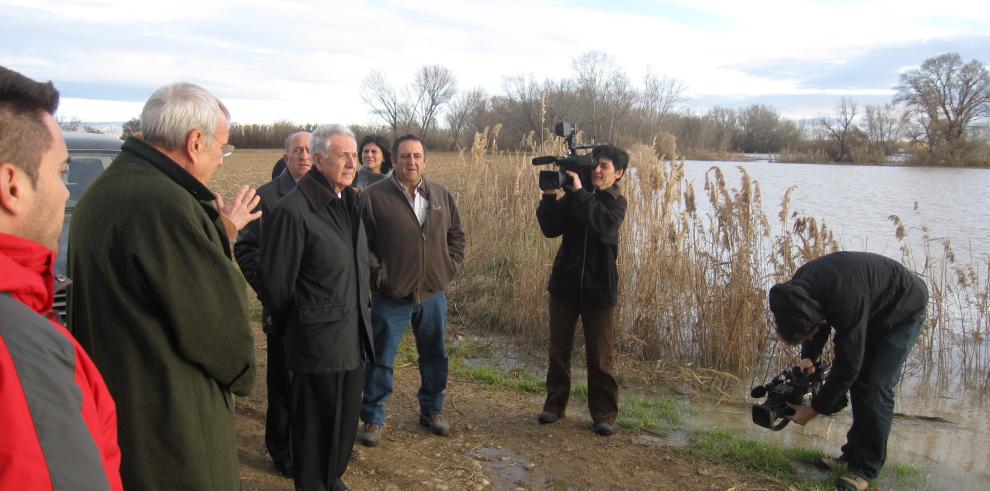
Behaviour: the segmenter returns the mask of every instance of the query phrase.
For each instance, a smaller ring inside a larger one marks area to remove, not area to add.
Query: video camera
[[[590,186],[591,180],[591,172],[597,165],[590,153],[578,154],[577,150],[588,150],[593,149],[595,145],[575,145],[574,138],[578,130],[576,123],[560,122],[555,125],[555,135],[564,138],[568,148],[568,154],[563,156],[545,156],[533,158],[531,163],[536,166],[547,165],[554,165],[558,169],[539,171],[539,188],[544,191],[559,189],[567,185],[572,185],[566,171],[572,171],[578,174],[583,186]]]
[[[818,392],[830,371],[830,365],[822,362],[816,362],[814,373],[809,374],[804,372],[797,366],[783,372],[765,385],[752,388],[751,396],[755,398],[767,397],[766,401],[758,405],[754,404],[752,408],[752,420],[757,425],[777,431],[782,429],[791,421],[785,417],[793,415],[795,411],[789,407],[788,403],[796,405],[809,405],[812,399]],[[845,405],[844,399],[841,404]]]

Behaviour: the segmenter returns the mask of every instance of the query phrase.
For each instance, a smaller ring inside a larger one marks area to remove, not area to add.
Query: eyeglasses
[[[221,146],[222,153],[223,157],[228,157],[235,151],[235,147],[230,144],[226,144]]]

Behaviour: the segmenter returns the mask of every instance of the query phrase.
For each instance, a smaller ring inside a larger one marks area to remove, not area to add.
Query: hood
[[[0,292],[7,293],[39,314],[47,316],[52,311],[54,282],[53,268],[55,261],[54,253],[47,248],[33,241],[6,234],[0,234]]]
[[[804,332],[808,326],[819,325],[826,320],[820,304],[815,299],[811,297],[806,288],[798,282],[793,280],[788,282],[777,284],[770,289],[768,299],[770,309],[773,313],[779,332],[789,333]]]

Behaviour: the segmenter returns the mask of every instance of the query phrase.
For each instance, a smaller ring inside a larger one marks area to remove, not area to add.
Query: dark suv
[[[77,202],[89,186],[119,153],[122,142],[119,138],[110,135],[79,132],[63,132],[70,159],[65,182],[70,194],[65,210],[65,219],[60,238],[60,248],[55,268],[56,280],[55,309],[65,317],[66,299],[66,289],[69,283],[66,279],[68,238],[72,214]]]

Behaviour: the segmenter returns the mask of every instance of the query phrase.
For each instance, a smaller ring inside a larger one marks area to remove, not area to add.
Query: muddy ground
[[[552,489],[561,490],[642,489],[726,490],[787,489],[787,483],[768,482],[767,478],[717,463],[689,460],[679,444],[653,434],[622,431],[611,437],[602,438],[591,432],[591,420],[580,400],[558,424],[540,426],[535,417],[542,405],[541,397],[494,388],[464,377],[451,376],[444,409],[453,429],[450,437],[435,437],[417,423],[416,391],[419,384],[418,368],[413,363],[395,367],[396,392],[387,405],[388,415],[381,445],[373,449],[359,446],[343,480],[354,490],[396,490],[421,489],[480,490]],[[265,386],[264,382],[265,342],[259,326],[255,325],[259,366],[258,383],[250,397],[238,399],[236,425],[241,465],[241,482],[244,490],[292,490],[292,480],[277,475],[264,447]]]

